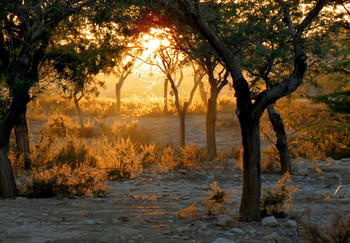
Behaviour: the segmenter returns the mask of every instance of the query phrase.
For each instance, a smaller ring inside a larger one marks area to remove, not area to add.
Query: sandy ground
[[[265,226],[260,222],[245,223],[234,220],[233,224],[221,225],[219,216],[205,216],[204,204],[211,183],[217,180],[219,187],[229,192],[236,189],[235,195],[226,206],[226,215],[236,219],[241,196],[242,175],[236,160],[226,160],[221,165],[215,164],[216,169],[205,170],[165,172],[153,173],[147,171],[132,180],[113,181],[109,183],[112,188],[105,198],[45,199],[29,199],[23,198],[0,200],[0,242],[188,242],[212,242],[222,237],[230,242],[304,242],[303,228],[298,224],[293,223],[309,209],[311,220],[322,226],[328,226],[331,218],[336,214],[350,215],[350,159],[333,160],[331,165],[327,162],[320,162],[319,166],[325,173],[320,175],[315,169],[315,165],[308,161],[293,161],[294,168],[293,183],[301,190],[294,195],[294,207],[288,214],[287,218],[279,218],[277,226]],[[166,118],[142,118],[139,122],[139,126],[150,130],[158,139],[176,143],[177,139],[176,116]],[[189,116],[187,126],[188,140],[201,145],[205,142],[205,134],[202,130],[204,118],[200,116]],[[230,149],[233,143],[239,143],[240,137],[237,128],[218,130],[218,143],[221,148]],[[178,217],[177,212],[195,203],[202,215],[201,219],[191,221]],[[277,182],[281,175],[277,174],[263,174],[263,188],[269,188]],[[322,200],[324,192],[332,196],[339,185],[342,185],[336,196],[326,201]]]

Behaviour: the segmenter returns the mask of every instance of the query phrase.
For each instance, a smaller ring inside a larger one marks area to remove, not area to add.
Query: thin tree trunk
[[[206,118],[206,127],[207,143],[207,147],[209,158],[209,160],[213,160],[217,156],[216,139],[216,129],[217,109],[217,92],[216,92],[211,91],[211,96],[208,101],[207,111]]]
[[[168,84],[169,80],[166,78],[164,81],[164,106],[163,111],[164,115],[167,115],[168,113]]]
[[[81,128],[83,129],[85,128],[83,118],[81,109],[79,103],[80,98],[78,99],[76,95],[76,94],[73,95],[74,99],[74,103],[78,113],[80,124]]]
[[[116,107],[117,115],[120,115],[121,113],[121,88],[122,86],[117,83],[116,86]]]
[[[30,151],[29,137],[26,116],[26,111],[22,113],[21,113],[19,118],[15,123],[14,128],[16,140],[18,154],[23,156],[24,160],[24,169],[29,170],[31,167],[31,162],[29,157]]]
[[[7,150],[9,150],[5,148],[4,149],[2,143],[0,146],[0,197],[10,198],[15,197],[16,197],[17,193],[17,191],[14,177],[12,168],[11,163],[7,156]]]
[[[261,160],[260,153],[260,138],[259,121],[248,119],[240,118],[241,129],[243,146],[244,150],[243,155],[243,192],[241,200],[240,210],[241,220],[246,221],[257,221],[261,219],[260,210],[261,182],[261,171],[260,164]]]
[[[182,147],[186,146],[185,145],[185,112],[181,112],[180,114],[179,112],[180,124],[180,140],[179,145]]]
[[[206,105],[207,107],[208,103],[207,95],[204,88],[204,83],[202,82],[200,82],[199,85],[200,96],[202,101],[205,107]]]
[[[270,104],[267,109],[270,121],[276,134],[277,140],[276,146],[279,152],[280,157],[281,169],[281,173],[283,174],[287,172],[291,172],[291,164],[289,154],[287,139],[287,135],[286,134],[284,125],[283,120],[280,115],[275,110],[273,104]]]

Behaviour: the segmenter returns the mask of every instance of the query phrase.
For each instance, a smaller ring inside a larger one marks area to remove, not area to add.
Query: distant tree
[[[243,147],[243,191],[240,208],[241,219],[247,221],[260,220],[261,172],[260,163],[261,159],[260,150],[260,136],[259,125],[260,119],[265,109],[279,99],[295,91],[301,85],[307,66],[306,62],[307,56],[304,51],[304,46],[307,29],[326,5],[327,1],[320,0],[314,4],[304,5],[302,9],[298,3],[281,1],[267,2],[252,1],[253,5],[238,1],[211,1],[201,2],[196,0],[190,1],[175,0],[177,1],[157,0],[158,4],[164,8],[168,16],[172,16],[177,20],[190,26],[207,40],[223,61],[231,75],[237,99],[237,108],[236,113],[240,121]],[[293,57],[290,61],[293,67],[289,77],[264,90],[253,97],[248,83],[237,60],[240,49],[241,41],[250,42],[257,33],[265,21],[276,21],[274,38],[281,38],[293,45]],[[250,11],[249,19],[235,18],[241,7],[246,11]],[[245,28],[243,36],[236,32],[240,28]],[[235,40],[228,43],[228,39]],[[282,20],[285,25],[281,26]]]

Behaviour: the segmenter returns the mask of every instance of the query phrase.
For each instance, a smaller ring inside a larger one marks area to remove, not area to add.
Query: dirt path
[[[313,218],[317,219],[318,224],[328,225],[331,216],[337,214],[350,215],[350,199],[349,160],[337,161],[333,166],[323,163],[324,174],[320,175],[310,166],[302,165],[293,177],[293,183],[303,190],[295,194],[294,209],[288,214],[290,218],[277,219],[278,223],[276,227],[264,226],[259,222],[248,223],[236,222],[232,225],[218,226],[218,216],[204,216],[204,202],[211,182],[216,180],[221,188],[229,192],[237,187],[236,195],[227,206],[229,216],[233,217],[237,215],[241,191],[242,178],[236,162],[231,160],[229,168],[207,171],[203,170],[193,171],[162,172],[155,174],[147,172],[132,180],[126,180],[115,182],[110,182],[112,189],[106,198],[99,199],[89,198],[63,199],[32,199],[18,198],[14,200],[0,200],[0,242],[212,242],[216,239],[223,238],[237,242],[260,242],[264,241],[293,242],[302,242],[303,238],[300,234],[300,228],[293,226],[290,221],[301,215],[307,208],[311,209]],[[195,202],[203,215],[201,220],[189,221],[177,216],[178,211],[189,206]],[[267,174],[263,176],[263,187],[271,187],[279,179],[279,175]],[[339,191],[337,197],[322,202],[322,193],[332,194],[340,184],[344,185]]]

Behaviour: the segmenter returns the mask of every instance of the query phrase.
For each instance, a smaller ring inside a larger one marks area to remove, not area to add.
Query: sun
[[[152,28],[149,33],[144,35],[142,39],[142,44],[144,48],[144,50],[142,54],[142,58],[146,58],[148,57],[158,49],[161,47],[166,47],[170,46],[170,42],[168,38],[166,38],[166,30]]]

